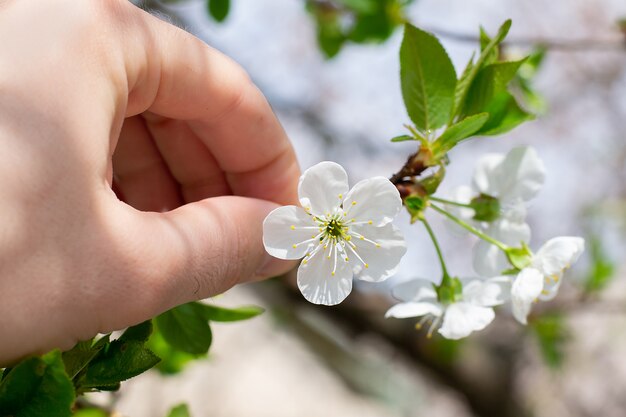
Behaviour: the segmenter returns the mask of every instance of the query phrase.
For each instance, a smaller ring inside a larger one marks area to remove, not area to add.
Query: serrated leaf
[[[452,63],[445,50],[435,37],[407,23],[400,51],[401,81],[402,93],[408,115],[418,128],[424,131],[434,130],[446,123],[450,116],[453,104],[456,81],[456,74]]]
[[[212,333],[202,305],[196,302],[191,302],[177,307],[159,315],[156,319],[157,326],[164,339],[173,347],[187,353],[196,354],[207,353],[212,341]]]
[[[526,61],[523,59],[518,61],[504,62],[500,62],[488,65],[479,71],[471,85],[461,113],[465,115],[471,115],[484,112],[496,95],[506,90],[509,83],[515,76],[519,68]]]
[[[65,372],[60,350],[56,350],[40,357],[32,357],[17,364],[0,384],[0,416],[27,417],[37,416],[62,417],[71,417],[71,407],[74,401],[74,388],[71,381]]]
[[[210,14],[217,22],[221,22],[225,20],[228,15],[230,8],[230,0],[208,0],[208,10]]]
[[[394,142],[415,141],[417,141],[418,140],[414,137],[409,135],[400,135],[395,137],[394,137],[389,141]]]
[[[185,404],[179,404],[171,409],[167,416],[168,417],[190,417],[190,413],[187,405]]]
[[[492,40],[490,36],[486,32],[482,26],[480,28],[480,44],[481,52],[485,50],[489,45]],[[499,49],[500,48],[496,47],[491,49],[487,56],[485,58],[484,63],[485,65],[493,63],[497,61],[499,56]]]
[[[97,346],[93,346],[92,340],[80,342],[70,350],[62,353],[62,357],[67,375],[72,379],[82,370],[86,367],[91,360],[97,355],[104,345],[100,344]]]
[[[245,306],[234,308],[227,308],[201,303],[197,303],[202,306],[203,315],[206,320],[221,322],[228,322],[246,320],[262,314],[265,310],[263,308],[256,306]]]
[[[122,335],[118,340],[121,342],[128,341],[133,341],[144,342],[148,340],[152,332],[153,328],[151,319],[137,325],[127,328]]]
[[[105,390],[115,390],[119,387],[119,383],[142,373],[156,365],[160,359],[151,351],[145,347],[143,341],[133,340],[121,340],[121,338],[113,341],[94,358],[90,363],[85,373],[77,383],[79,391],[86,388]]]
[[[480,113],[466,118],[448,127],[438,139],[434,142],[435,152],[438,154],[444,154],[450,150],[461,141],[471,136],[475,133],[480,130],[482,126],[486,123],[489,118],[489,113]]]
[[[475,64],[473,64],[467,68],[456,87],[454,103],[451,120],[450,121],[456,117],[464,106],[464,104],[468,91],[478,72],[485,64],[493,52],[507,35],[512,23],[510,19],[509,19],[500,27],[496,36],[482,49],[479,57]]]
[[[485,136],[502,134],[511,130],[520,124],[526,121],[533,120],[534,116],[528,113],[520,107],[513,96],[507,92],[502,92],[495,97],[485,111],[490,114],[490,118],[476,134]]]

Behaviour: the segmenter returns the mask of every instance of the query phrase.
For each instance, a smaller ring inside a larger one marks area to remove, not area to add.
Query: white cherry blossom
[[[400,261],[407,249],[403,236],[391,223],[403,205],[399,193],[394,185],[385,177],[376,177],[360,181],[349,191],[347,175],[344,169],[336,163],[325,161],[306,170],[300,178],[298,193],[302,207],[286,206],[275,209],[266,218],[263,225],[263,240],[267,252],[275,257],[283,259],[295,259],[304,258],[298,269],[297,278],[298,287],[306,299],[314,304],[335,305],[344,300],[352,290],[352,277],[371,282],[382,281],[394,274]]]
[[[509,295],[510,277],[496,277],[485,280],[473,279],[464,281],[461,297],[453,302],[446,304],[439,301],[433,282],[419,279],[400,284],[394,288],[393,295],[402,302],[393,306],[386,312],[385,317],[405,318],[416,317],[423,317],[415,327],[421,328],[427,321],[431,320],[428,336],[440,325],[439,333],[446,338],[454,340],[469,336],[472,332],[481,330],[491,323],[495,316],[493,307],[502,304],[507,301]]]
[[[531,258],[529,266],[522,269],[513,282],[511,290],[511,297],[513,314],[520,323],[525,324],[533,303],[539,300],[549,300],[554,298],[561,284],[564,271],[577,261],[584,250],[584,240],[579,237],[557,237],[546,242]]]

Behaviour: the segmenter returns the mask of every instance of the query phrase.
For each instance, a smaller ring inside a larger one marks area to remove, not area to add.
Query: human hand
[[[48,0],[36,2],[7,1],[0,4],[0,86],[0,286],[0,308],[0,363],[7,363],[30,353],[39,353],[57,347],[66,350],[78,341],[138,323],[179,304],[217,294],[240,282],[268,277],[286,271],[292,264],[273,259],[263,251],[262,220],[277,204],[295,204],[299,170],[291,145],[265,99],[237,64],[182,30],[154,18],[124,0]]]

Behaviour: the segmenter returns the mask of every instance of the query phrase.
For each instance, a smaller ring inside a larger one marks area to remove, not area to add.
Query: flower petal
[[[487,307],[491,307],[505,303],[510,297],[512,279],[507,276],[499,276],[485,280],[479,280],[475,279],[469,281],[463,282],[463,300],[471,304]]]
[[[297,283],[300,290],[304,297],[313,304],[332,305],[338,304],[346,298],[350,293],[352,289],[352,278],[353,274],[349,264],[338,256],[335,273],[334,275],[332,274],[334,266],[334,257],[328,258],[327,251],[323,252],[321,251],[309,259],[307,263],[302,263],[298,269],[297,276]]]
[[[485,241],[481,240],[475,244],[473,251],[473,267],[477,274],[483,277],[487,277],[501,274],[505,270],[510,268],[506,255],[497,247]]]
[[[352,243],[355,247],[354,250],[359,257],[353,256],[351,260],[356,278],[366,281],[373,282],[383,281],[393,275],[396,271],[399,264],[407,249],[405,241],[400,231],[393,224],[389,223],[378,228],[372,225],[356,225],[351,227],[352,238],[348,244]],[[362,235],[363,239],[358,238]]]
[[[529,201],[539,192],[542,187],[545,180],[545,167],[534,148],[525,146],[513,148],[506,156],[498,168],[494,171],[495,176],[494,181],[498,190],[499,196],[503,203],[517,199],[524,201]]]
[[[527,324],[527,317],[530,311],[532,304],[540,295],[544,284],[543,280],[544,278],[540,271],[534,268],[524,268],[515,279],[511,288],[511,295],[513,315],[521,324]]]
[[[349,190],[347,174],[341,165],[328,161],[324,161],[313,166],[306,170],[300,178],[298,189],[299,198],[303,207],[318,216],[323,216],[329,213],[334,213],[337,208],[341,205],[342,199]]]
[[[400,301],[411,302],[427,301],[432,303],[437,301],[437,294],[433,286],[433,282],[422,279],[416,279],[408,281],[399,284],[392,289],[392,295]]]
[[[465,302],[460,302],[449,305],[446,309],[442,325],[438,332],[446,338],[456,340],[467,336],[474,331],[482,330],[494,320],[495,314],[492,308],[478,306]]]
[[[391,222],[401,209],[402,203],[398,190],[387,178],[381,177],[375,177],[358,182],[345,196],[344,205],[347,219],[355,219],[358,221],[372,221],[374,226],[381,226]]]
[[[473,188],[479,193],[490,195],[494,197],[499,197],[500,189],[496,173],[497,168],[501,164],[505,157],[503,154],[498,154],[490,153],[492,154],[487,154],[480,158],[477,164],[473,175],[472,182]]]
[[[547,277],[551,277],[555,275],[559,275],[567,268],[578,259],[584,250],[584,239],[577,237],[558,237],[549,240],[541,247],[533,258],[532,265],[538,269]]]
[[[400,303],[393,306],[385,313],[385,318],[392,317],[401,319],[404,318],[424,316],[428,314],[440,317],[443,311],[441,305],[436,302],[407,302],[405,303]]]
[[[276,209],[268,214],[263,223],[263,241],[266,251],[273,256],[282,259],[298,259],[304,257],[310,247],[315,246],[315,242],[302,244],[300,243],[309,240],[318,233],[317,226],[310,216],[302,208],[294,206],[284,206]],[[295,249],[292,245],[297,245]]]

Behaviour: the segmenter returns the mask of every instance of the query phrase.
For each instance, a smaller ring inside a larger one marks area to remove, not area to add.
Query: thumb
[[[120,221],[124,252],[120,258],[125,260],[122,274],[127,276],[120,281],[125,291],[114,291],[117,295],[116,304],[130,308],[135,311],[125,311],[123,320],[137,322],[150,318],[179,304],[219,294],[238,283],[265,278],[287,272],[294,263],[279,260],[266,253],[262,241],[262,223],[267,214],[278,206],[270,202],[246,197],[222,196],[203,200],[185,205],[167,213],[140,212],[120,203],[126,213],[116,216]],[[115,323],[113,328],[124,323]]]

